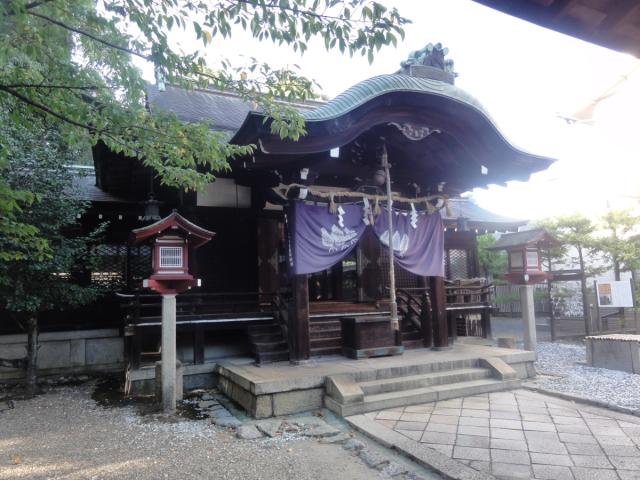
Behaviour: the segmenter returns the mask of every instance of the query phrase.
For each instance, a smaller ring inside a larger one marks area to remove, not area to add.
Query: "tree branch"
[[[91,132],[96,132],[95,128],[89,125],[78,122],[60,113],[50,109],[50,108],[31,99],[10,88],[0,85],[0,91],[3,91],[13,96],[19,100],[58,119],[70,124],[87,130]]]
[[[276,2],[268,3],[270,4],[259,5],[249,0],[227,0],[228,3],[233,4],[244,4],[254,8],[254,10],[265,8],[266,9],[273,9],[283,11],[289,11],[293,13],[316,18],[320,20],[337,20],[346,23],[352,22],[364,24],[369,23],[365,20],[356,18],[351,18],[347,19],[343,17],[324,14],[326,13],[317,13],[313,10],[301,9],[297,9],[290,7],[281,6]]]
[[[32,9],[44,4],[51,2],[55,0],[41,0],[39,1],[35,1],[25,5],[25,9],[28,10]]]
[[[80,90],[96,90],[109,87],[91,86],[73,86],[63,85],[41,84],[0,84],[0,87],[11,88],[9,89],[18,88],[36,88],[57,89]]]
[[[106,46],[138,57],[148,61],[152,61],[151,57],[140,53],[125,47],[119,46],[85,31],[81,30],[49,17],[35,12],[28,12],[28,14],[46,21],[60,27],[91,39]]]

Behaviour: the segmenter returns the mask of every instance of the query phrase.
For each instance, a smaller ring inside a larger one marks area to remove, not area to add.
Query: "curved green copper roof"
[[[320,107],[316,109],[302,114],[306,121],[323,121],[338,117],[354,109],[376,97],[393,92],[409,92],[430,94],[445,97],[465,104],[479,110],[490,119],[491,117],[478,100],[463,90],[453,85],[441,81],[398,74],[386,74],[370,78],[355,85]]]

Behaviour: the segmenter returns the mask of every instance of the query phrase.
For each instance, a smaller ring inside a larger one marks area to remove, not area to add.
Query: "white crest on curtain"
[[[395,231],[392,238],[393,244],[393,248],[394,252],[403,257],[409,247],[409,238],[407,234],[403,234],[401,238],[399,231]],[[388,247],[389,245],[389,230],[386,230],[380,237],[381,243]]]
[[[327,248],[331,252],[335,252],[344,250],[352,246],[358,239],[358,233],[352,230],[347,227],[341,228],[334,224],[331,228],[331,232],[327,231],[324,227],[321,230],[321,237],[322,245]]]

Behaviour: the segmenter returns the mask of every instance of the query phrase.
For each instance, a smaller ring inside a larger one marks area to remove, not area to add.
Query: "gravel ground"
[[[586,351],[584,345],[578,344],[539,342],[537,348],[538,359],[535,365],[539,376],[535,383],[543,388],[580,396],[624,407],[635,409],[640,409],[640,375],[607,369],[590,367],[586,365]]]
[[[212,426],[208,420],[168,420],[156,415],[141,416],[131,407],[105,408],[96,404],[91,398],[91,385],[76,387],[63,387],[30,400],[15,402],[15,408],[0,412],[0,479],[79,479],[206,479],[327,479],[346,478],[359,480],[381,478],[382,474],[366,465],[351,453],[337,445],[323,444],[314,439],[287,438],[249,441],[236,439],[233,432]]]

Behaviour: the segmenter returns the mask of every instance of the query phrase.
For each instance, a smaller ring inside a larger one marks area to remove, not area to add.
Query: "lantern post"
[[[561,245],[560,241],[541,228],[522,232],[504,234],[487,250],[506,250],[508,257],[508,273],[502,277],[514,285],[519,285],[519,290],[522,314],[524,347],[526,350],[535,351],[537,342],[534,295],[534,285],[552,278],[552,274],[542,271],[541,249],[547,249]]]
[[[176,384],[176,367],[177,363],[176,344],[176,295],[190,289],[194,286],[200,286],[200,280],[193,277],[189,272],[189,250],[197,248],[211,240],[215,234],[192,223],[174,211],[172,214],[152,224],[132,231],[131,238],[133,244],[152,242],[152,261],[153,273],[150,278],[144,280],[143,286],[162,294],[161,355],[160,374],[161,388],[155,390],[161,392],[162,407],[165,413],[174,413],[176,406],[177,392],[182,390],[182,385]]]

